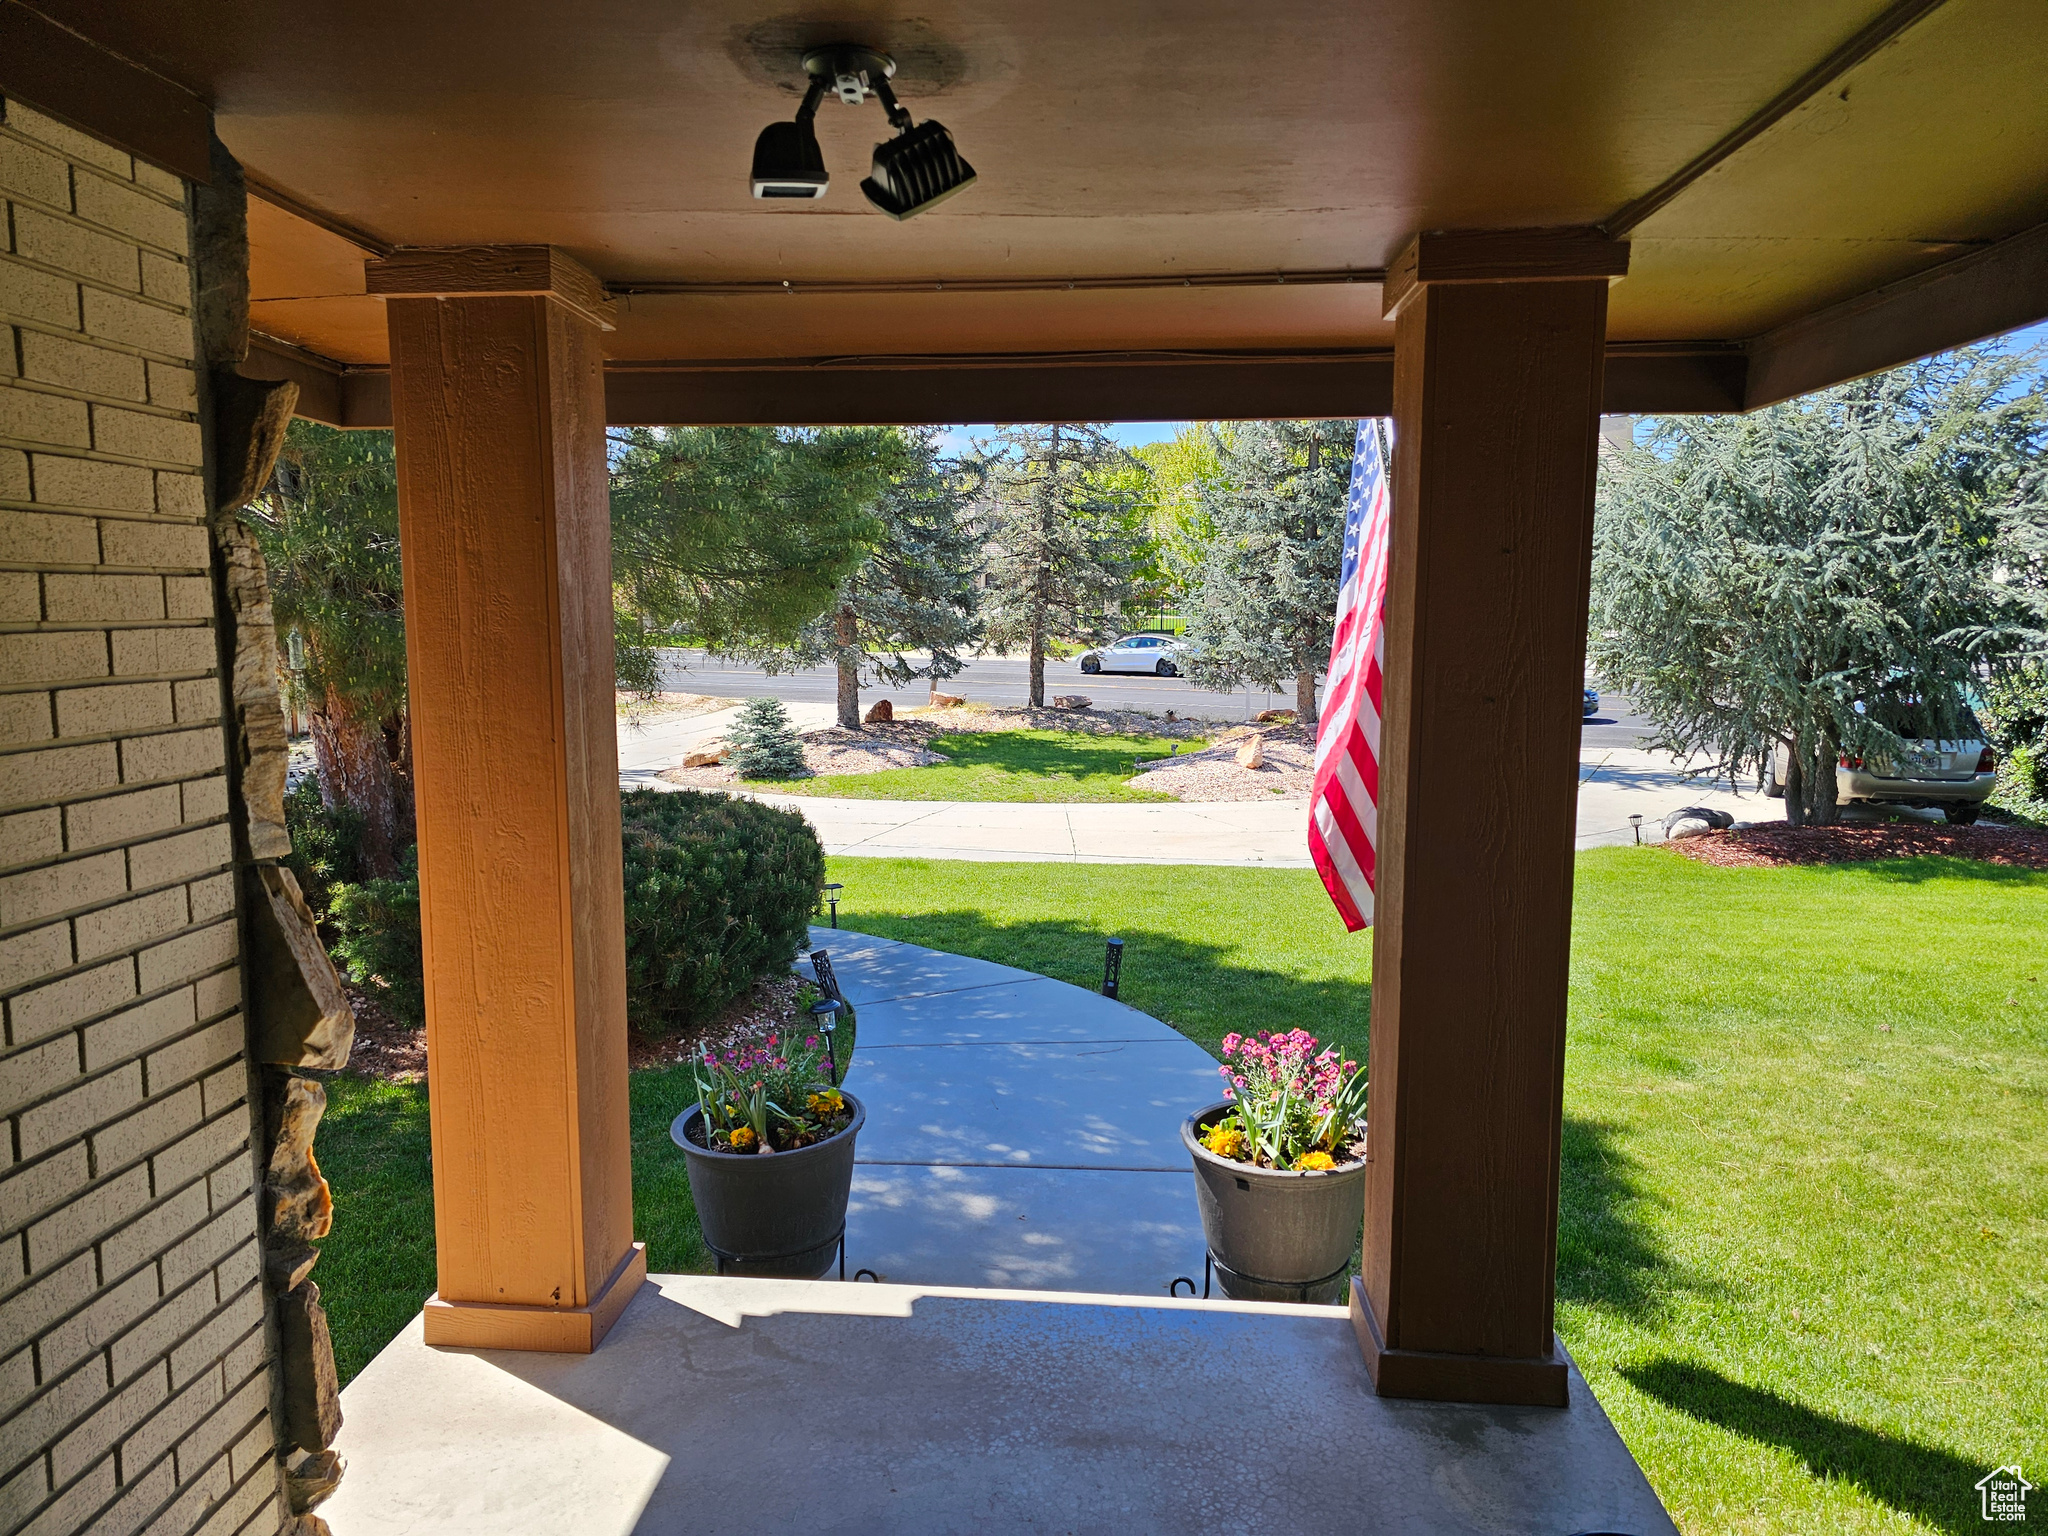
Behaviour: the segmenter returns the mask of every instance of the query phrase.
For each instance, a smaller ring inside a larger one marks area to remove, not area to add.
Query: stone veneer
[[[223,705],[195,385],[188,189],[180,179],[11,102],[0,131],[0,737],[0,1126],[0,1530],[26,1533],[275,1532],[283,1522],[258,1232]]]

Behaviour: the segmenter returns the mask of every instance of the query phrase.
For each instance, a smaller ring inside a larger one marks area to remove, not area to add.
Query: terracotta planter
[[[1344,1299],[1350,1258],[1357,1244],[1362,1223],[1365,1161],[1346,1162],[1331,1170],[1299,1172],[1264,1169],[1213,1154],[1200,1144],[1200,1135],[1236,1107],[1224,1100],[1186,1119],[1180,1132],[1195,1166],[1197,1197],[1206,1239],[1223,1294],[1236,1299],[1337,1303]]]
[[[707,1245],[719,1257],[719,1273],[797,1278],[820,1278],[833,1266],[844,1226],[854,1163],[855,1139],[864,1122],[864,1108],[852,1094],[843,1095],[853,1114],[848,1126],[824,1141],[784,1153],[740,1154],[707,1149],[688,1133],[702,1113],[695,1105],[672,1121],[671,1137],[684,1153],[693,1198]]]

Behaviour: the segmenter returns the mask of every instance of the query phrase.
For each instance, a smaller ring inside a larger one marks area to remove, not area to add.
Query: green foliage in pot
[[[667,1034],[715,1017],[763,976],[785,968],[803,942],[824,880],[824,854],[816,835],[800,814],[720,795],[638,790],[621,795],[629,1023],[646,1034]]]

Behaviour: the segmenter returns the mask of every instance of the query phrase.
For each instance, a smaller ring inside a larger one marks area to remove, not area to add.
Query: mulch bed
[[[1765,825],[1674,840],[1659,845],[1709,865],[1743,868],[1830,864],[1935,856],[1967,859],[2010,867],[2048,871],[2048,833],[1998,825],[1947,826],[1897,822],[1796,828],[1785,825]]]

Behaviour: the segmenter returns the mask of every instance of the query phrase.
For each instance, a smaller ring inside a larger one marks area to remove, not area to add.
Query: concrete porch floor
[[[1151,1532],[1619,1533],[1675,1536],[1675,1528],[1576,1370],[1565,1410],[1395,1402],[1374,1397],[1342,1310],[1125,1296],[655,1275],[593,1356],[428,1349],[416,1320],[346,1390],[340,1448],[351,1469],[324,1514],[336,1535],[667,1536],[724,1529],[754,1533]]]

